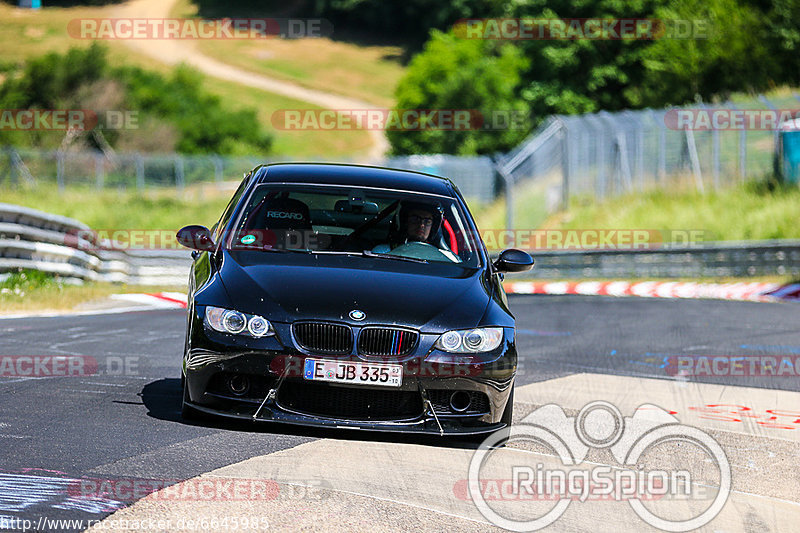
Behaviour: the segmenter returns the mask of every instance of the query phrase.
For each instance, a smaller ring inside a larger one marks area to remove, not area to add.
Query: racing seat
[[[259,206],[259,213],[254,218],[267,233],[266,243],[278,248],[289,248],[300,249],[307,248],[309,243],[313,240],[311,231],[312,227],[308,205],[298,200],[290,198],[270,198]]]

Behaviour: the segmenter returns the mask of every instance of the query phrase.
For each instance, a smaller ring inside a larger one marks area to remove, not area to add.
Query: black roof
[[[381,187],[449,196],[453,196],[453,186],[449,179],[415,171],[349,164],[319,163],[276,163],[262,166],[257,168],[259,182],[323,183],[370,187]]]

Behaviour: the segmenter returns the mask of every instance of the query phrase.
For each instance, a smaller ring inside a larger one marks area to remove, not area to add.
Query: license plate
[[[361,362],[349,362],[315,359],[305,359],[304,372],[304,379],[331,382],[373,385],[392,387],[400,387],[402,383],[402,365],[365,363]]]

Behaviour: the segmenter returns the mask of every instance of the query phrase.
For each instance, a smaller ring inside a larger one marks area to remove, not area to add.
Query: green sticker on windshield
[[[246,244],[251,244],[255,242],[257,238],[253,235],[246,235],[241,238],[241,243]]]

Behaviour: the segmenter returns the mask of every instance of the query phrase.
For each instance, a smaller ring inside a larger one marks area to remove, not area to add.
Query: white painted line
[[[169,309],[167,307],[157,308],[150,306],[130,306],[124,307],[83,311],[57,311],[11,314],[0,316],[0,320],[10,319],[31,318],[50,318],[76,316],[85,316],[115,314],[149,311]]]
[[[113,300],[130,302],[148,305],[149,307],[156,308],[178,308],[185,307],[185,304],[170,298],[164,297],[154,294],[132,293],[128,294],[115,294],[110,297]]]

